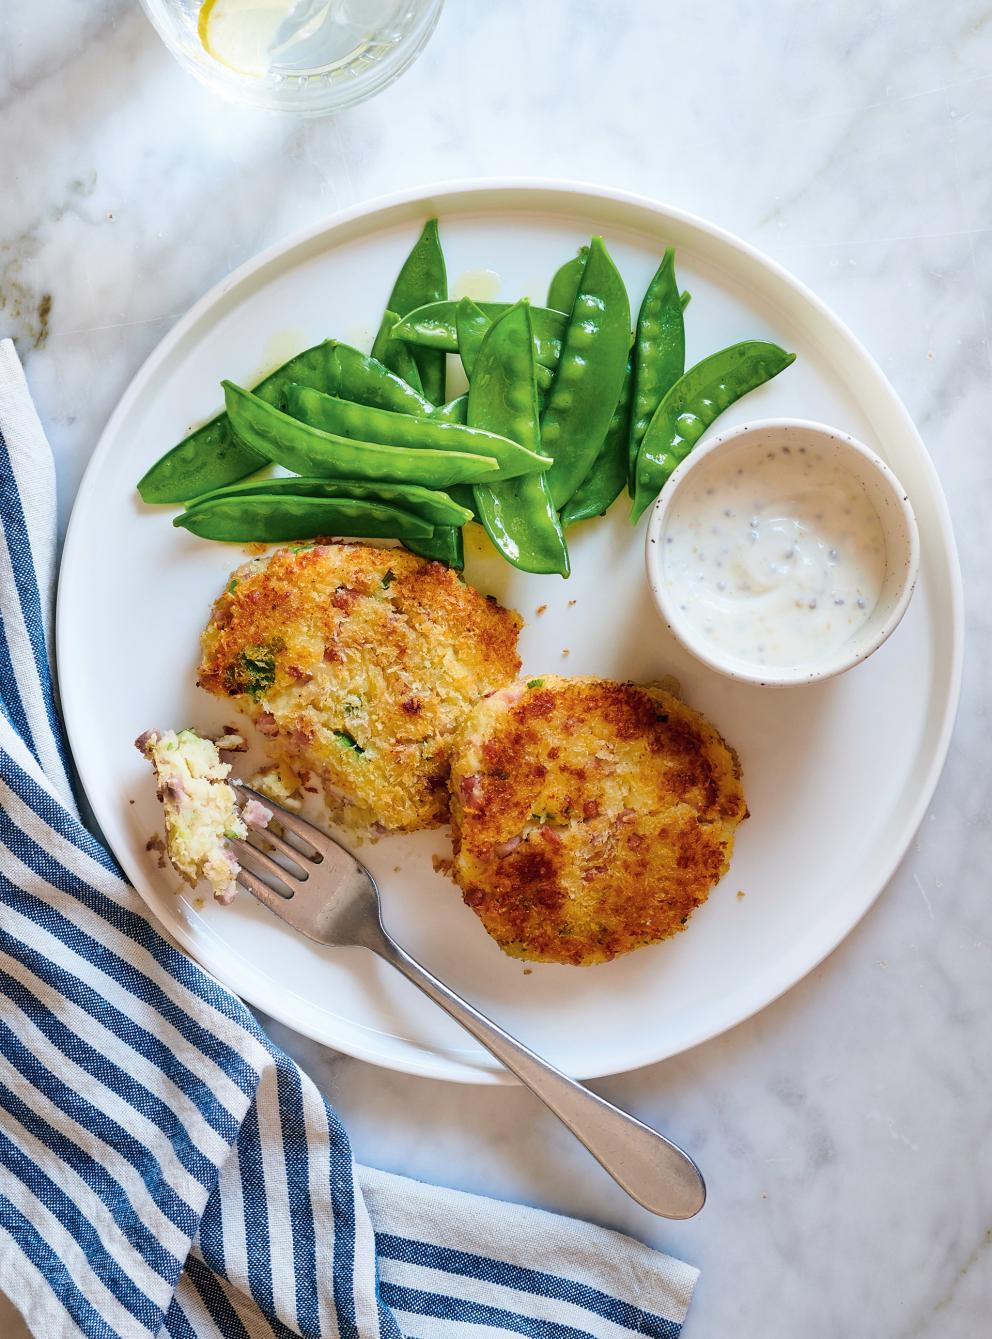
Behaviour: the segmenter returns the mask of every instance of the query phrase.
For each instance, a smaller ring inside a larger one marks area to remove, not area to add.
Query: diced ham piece
[[[273,816],[272,811],[253,798],[249,798],[241,810],[241,816],[246,825],[251,828],[260,829],[267,827]]]
[[[462,801],[465,808],[474,812],[480,811],[483,806],[483,789],[478,775],[472,775],[462,779],[460,788]]]

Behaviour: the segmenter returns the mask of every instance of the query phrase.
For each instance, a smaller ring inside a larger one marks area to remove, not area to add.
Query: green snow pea
[[[450,485],[445,491],[450,498],[458,505],[470,511],[472,517],[475,517],[476,509],[473,487],[467,484]]]
[[[394,337],[405,340],[417,347],[431,348],[448,352],[458,352],[457,318],[458,303],[452,300],[428,304],[405,315],[393,330]],[[560,353],[561,343],[569,319],[565,313],[541,307],[531,307],[531,315],[538,363],[553,369],[557,364]],[[476,305],[493,322],[509,310],[512,304],[483,302]]]
[[[430,538],[423,539],[404,536],[402,541],[404,546],[417,555],[433,561],[440,561],[458,572],[464,569],[464,548],[462,530],[453,526],[435,526],[434,533]]]
[[[333,477],[337,476],[420,485],[442,489],[452,483],[475,482],[498,474],[498,463],[491,457],[451,451],[419,450],[362,442],[321,431],[295,419],[229,382],[223,382],[227,411],[237,433],[267,459],[303,476]]]
[[[386,310],[371,349],[371,356],[376,359],[415,389],[419,393],[423,392],[419,368],[409,345],[404,341],[393,338],[392,329],[399,319],[398,313]]]
[[[223,499],[228,500],[257,496],[273,497],[286,496],[304,496],[318,498],[348,498],[373,501],[402,508],[437,526],[461,526],[471,519],[473,511],[456,503],[447,493],[415,485],[331,477],[295,476],[268,478],[237,483],[196,498],[188,504],[190,510],[203,504]]]
[[[266,459],[236,436],[226,413],[222,413],[190,434],[153,464],[136,486],[145,503],[176,503],[235,481],[255,472],[265,465]],[[338,383],[335,341],[326,341],[297,355],[268,376],[254,388],[254,394],[268,403],[279,403],[285,384],[294,381],[324,389],[333,389]]]
[[[619,397],[625,373],[630,339],[630,308],[624,283],[599,236],[593,237],[564,340],[555,380],[541,421],[542,448],[555,459],[546,479],[556,508],[562,508],[591,469],[602,446]]]
[[[447,280],[445,262],[439,238],[437,219],[433,218],[426,223],[421,234],[399,272],[387,305],[389,310],[397,312],[401,317],[424,304],[447,298]],[[444,401],[445,361],[443,353],[419,348],[414,354],[419,370],[424,393],[434,404]]]
[[[337,344],[334,354],[333,365],[334,376],[326,386],[317,386],[306,378],[295,378],[297,382],[360,404],[404,414],[427,415],[432,413],[434,406],[427,398],[377,360],[346,344]],[[284,380],[283,387],[294,379],[290,377]]]
[[[582,246],[576,256],[567,261],[558,269],[553,277],[548,290],[547,307],[566,313],[571,313],[589,251],[588,246]]]
[[[685,371],[685,341],[682,300],[676,280],[674,248],[668,248],[645,293],[639,312],[634,347],[633,403],[630,418],[628,449],[628,484],[633,494],[635,464],[638,448],[654,413],[666,393]]]
[[[541,444],[535,368],[535,347],[528,303],[517,304],[491,326],[479,351],[469,392],[468,423],[507,435],[536,453]],[[477,516],[497,549],[513,565],[528,572],[569,574],[568,550],[544,473],[534,473],[498,485],[478,484],[473,489]]]
[[[461,395],[432,411],[430,417],[435,420],[446,422],[465,424],[467,413],[467,393]]]
[[[516,442],[460,424],[380,410],[322,394],[310,388],[291,385],[286,389],[286,408],[291,415],[314,428],[344,438],[401,448],[459,451],[493,458],[499,465],[498,477],[503,478],[546,469],[550,458],[527,451]]]
[[[605,513],[622,491],[627,481],[628,447],[628,432],[634,383],[632,354],[629,359],[619,400],[613,414],[601,451],[589,473],[562,509],[561,522],[564,527]]]
[[[456,304],[455,319],[457,345],[466,376],[470,381],[479,350],[492,321],[470,297],[464,297]]]
[[[653,501],[677,466],[689,453],[705,431],[723,411],[745,394],[775,377],[795,360],[796,354],[786,352],[777,345],[761,341],[744,341],[714,353],[691,368],[669,389],[656,410],[641,441],[635,468],[635,493],[631,519],[633,524]]]
[[[456,309],[456,328],[458,347],[466,376],[470,380],[481,343],[493,320],[471,298],[462,298]],[[554,379],[554,369],[539,363],[536,366],[536,379],[539,391],[546,392],[552,386]]]
[[[371,538],[419,537],[429,539],[433,532],[431,523],[412,513],[376,502],[343,497],[319,497],[255,495],[237,499],[217,498],[190,509],[177,518],[174,524],[203,538],[231,542],[280,542],[326,535],[342,535]]]

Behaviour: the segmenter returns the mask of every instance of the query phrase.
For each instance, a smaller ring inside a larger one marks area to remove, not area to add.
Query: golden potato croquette
[[[405,551],[356,544],[284,548],[240,566],[215,604],[203,636],[199,684],[214,695],[234,700],[268,739],[273,753],[297,771],[316,773],[336,817],[353,826],[377,824],[386,830],[411,831],[447,821],[451,742],[454,732],[479,697],[505,685],[520,670],[516,647],[520,617],[472,589],[444,565],[425,561]]]
[[[523,959],[580,965],[602,962],[677,933],[728,868],[736,826],[747,814],[736,755],[704,717],[664,690],[589,678],[548,676],[511,685],[482,700],[461,725],[450,780],[455,849],[454,874],[466,900],[505,953]]]

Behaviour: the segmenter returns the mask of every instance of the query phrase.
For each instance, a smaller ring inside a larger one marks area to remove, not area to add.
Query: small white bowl
[[[647,575],[654,599],[672,634],[686,649],[711,668],[734,679],[764,685],[786,685],[808,683],[840,674],[866,659],[889,637],[905,613],[918,576],[919,540],[915,516],[900,482],[879,455],[846,433],[816,422],[784,418],[754,421],[718,435],[696,448],[671,475],[654,506],[649,522],[646,547]],[[782,446],[814,448],[843,466],[863,488],[880,521],[887,551],[881,592],[870,616],[840,647],[828,653],[784,666],[771,666],[731,655],[690,624],[680,609],[664,578],[666,530],[676,498],[689,478],[713,466],[715,457],[736,454],[745,469],[750,454]]]

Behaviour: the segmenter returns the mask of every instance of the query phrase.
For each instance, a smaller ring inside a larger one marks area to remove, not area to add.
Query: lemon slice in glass
[[[272,52],[283,24],[294,8],[294,0],[231,0],[204,0],[198,19],[198,35],[204,48],[214,59],[239,73],[260,78],[270,70]]]

